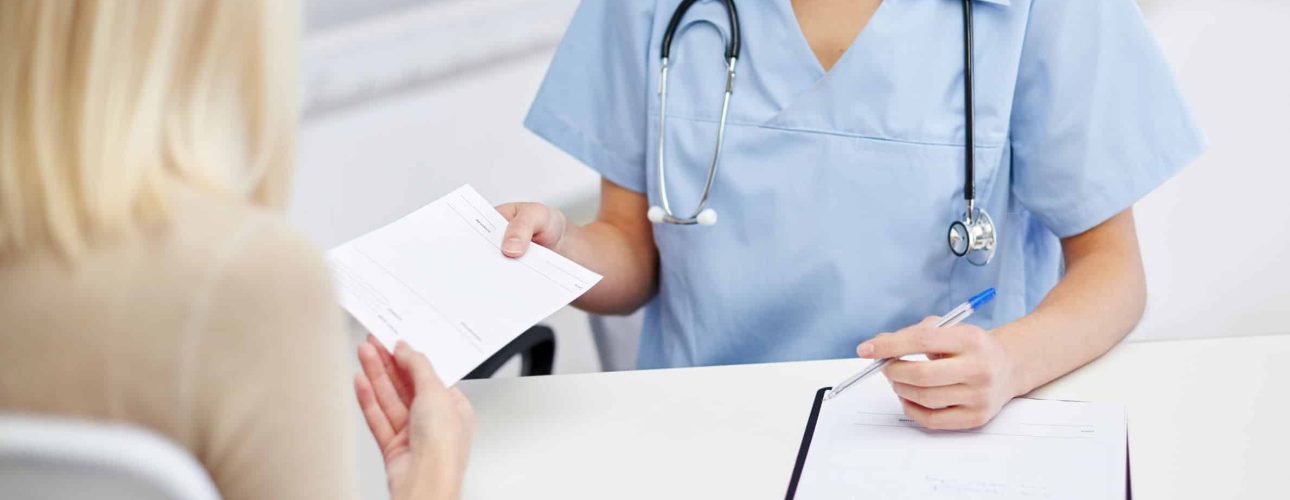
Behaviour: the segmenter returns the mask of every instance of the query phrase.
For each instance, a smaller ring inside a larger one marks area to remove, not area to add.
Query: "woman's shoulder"
[[[127,324],[145,318],[167,337],[192,328],[196,316],[209,313],[210,308],[268,301],[278,306],[319,306],[332,303],[330,274],[319,249],[289,223],[284,214],[228,197],[180,189],[168,200],[165,220],[159,223],[141,225],[118,234],[101,236],[70,262],[55,252],[40,249],[18,254],[0,263],[0,295],[18,316],[31,307],[46,309],[71,308],[87,320],[110,310],[109,316]],[[33,322],[40,318],[41,310],[27,311]],[[106,328],[114,325],[101,321],[96,326]]]
[[[185,201],[175,214],[171,243],[180,253],[205,260],[207,276],[197,293],[190,322],[193,327],[179,353],[191,382],[191,421],[199,430],[197,454],[227,497],[248,498],[294,496],[313,498],[352,496],[353,477],[342,457],[353,455],[349,421],[346,352],[342,315],[332,292],[331,275],[320,250],[279,212],[216,198],[201,197]],[[245,474],[248,466],[263,474]],[[199,225],[180,229],[177,224]]]
[[[293,310],[326,307],[334,305],[330,273],[319,248],[304,235],[294,228],[283,213],[250,205],[236,200],[190,193],[179,200],[164,243],[169,254],[188,260],[191,267],[203,269],[205,276],[198,279],[196,292],[210,294],[206,300],[211,307],[236,308],[240,315],[257,312],[279,311],[290,314]]]

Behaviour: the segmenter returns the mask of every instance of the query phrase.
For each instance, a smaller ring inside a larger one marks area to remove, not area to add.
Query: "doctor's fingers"
[[[935,325],[942,319],[938,316],[927,316],[916,326],[922,327],[935,328]],[[935,353],[924,353],[931,360],[941,359],[949,356],[949,354]]]
[[[391,426],[395,429],[400,429],[406,426],[409,416],[409,406],[399,395],[374,346],[367,343],[359,344],[358,354],[364,377],[377,403]]]
[[[905,413],[909,418],[926,428],[940,430],[960,430],[978,428],[989,422],[992,415],[987,409],[958,406],[941,409],[930,409],[901,398],[901,403]]]
[[[889,381],[920,387],[937,387],[965,383],[970,379],[968,363],[964,359],[953,357],[934,361],[910,361],[894,360],[883,369],[883,373]]]
[[[893,358],[913,354],[938,354],[957,353],[963,351],[972,339],[971,327],[963,326],[944,328],[936,328],[925,322],[893,333],[879,335],[861,344],[856,351],[861,357],[870,359]]]
[[[987,402],[985,392],[964,384],[958,384],[936,387],[922,387],[896,382],[891,382],[892,388],[901,398],[926,408],[933,409],[945,408],[954,406],[983,407]]]
[[[551,249],[558,243],[563,234],[565,219],[561,212],[539,203],[511,203],[498,206],[497,209],[509,222],[503,238],[502,252],[509,257],[518,257],[526,254],[530,240]]]

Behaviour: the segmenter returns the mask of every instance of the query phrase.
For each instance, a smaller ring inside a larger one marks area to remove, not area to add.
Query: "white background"
[[[297,191],[291,217],[323,246],[330,247],[421,206],[466,182],[494,202],[528,200],[548,202],[585,221],[593,213],[597,182],[596,174],[524,130],[520,124],[575,2],[571,0],[389,0],[373,3],[385,10],[372,13],[346,7],[346,0],[321,0],[310,3],[310,28],[305,55],[306,113],[299,146]],[[1132,340],[1250,335],[1287,332],[1280,319],[1290,307],[1290,195],[1290,164],[1285,150],[1290,144],[1290,2],[1283,0],[1154,0],[1142,2],[1149,21],[1212,145],[1203,158],[1138,204],[1139,227],[1151,294],[1147,315]],[[560,338],[556,372],[594,371],[599,368],[582,313],[566,309],[550,320]]]

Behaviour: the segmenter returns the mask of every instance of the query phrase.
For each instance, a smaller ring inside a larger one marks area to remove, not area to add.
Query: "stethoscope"
[[[675,35],[687,11],[698,0],[683,0],[672,15],[662,39],[660,81],[658,92],[660,104],[657,157],[657,171],[660,206],[651,206],[647,213],[648,219],[654,223],[666,223],[680,225],[714,225],[717,221],[717,211],[707,206],[719,165],[725,134],[730,100],[735,86],[736,66],[740,49],[740,25],[734,0],[722,0],[728,15],[730,31],[725,52],[727,75],[715,148],[699,203],[690,216],[680,217],[671,210],[666,181],[665,148],[667,112],[667,95],[670,49]],[[955,220],[949,227],[947,240],[951,253],[981,267],[988,264],[995,254],[997,235],[995,226],[989,214],[975,203],[974,148],[974,98],[972,0],[963,0],[965,123],[966,140],[964,148],[965,162],[964,198],[965,210],[962,220]]]

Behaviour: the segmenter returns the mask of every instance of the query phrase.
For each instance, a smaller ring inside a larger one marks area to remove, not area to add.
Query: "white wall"
[[[1138,205],[1139,228],[1148,275],[1150,295],[1148,314],[1134,338],[1143,339],[1289,333],[1281,318],[1290,308],[1290,225],[1287,190],[1290,180],[1290,94],[1290,3],[1282,0],[1160,0],[1149,3],[1147,15],[1212,146],[1200,160]]]
[[[1148,16],[1212,144],[1206,156],[1138,205],[1139,225],[1151,293],[1148,315],[1134,338],[1138,340],[1256,334],[1283,332],[1278,316],[1290,309],[1290,222],[1286,221],[1290,163],[1282,148],[1290,142],[1290,3],[1282,0],[1159,0],[1148,3]],[[417,87],[308,116],[302,128],[297,195],[292,207],[293,218],[323,245],[333,245],[416,208],[463,183],[473,183],[490,201],[535,200],[552,203],[585,218],[594,199],[596,178],[591,172],[522,129],[521,120],[540,81],[555,40],[535,34],[532,51],[506,52],[504,63],[477,65]],[[557,369],[563,372],[595,370],[596,364],[581,313],[566,310],[553,319],[562,339]],[[558,31],[573,2],[546,0],[554,14],[536,28]],[[542,1],[488,0],[495,3],[537,5]],[[345,52],[329,40],[323,55]],[[472,0],[475,10],[488,2]]]
[[[546,51],[447,81],[435,87],[397,95],[361,106],[333,112],[304,124],[300,138],[297,189],[292,209],[301,225],[324,245],[334,245],[412,211],[465,183],[473,184],[489,201],[535,200],[568,207],[593,195],[598,185],[598,176],[522,128],[522,121],[551,55]]]

